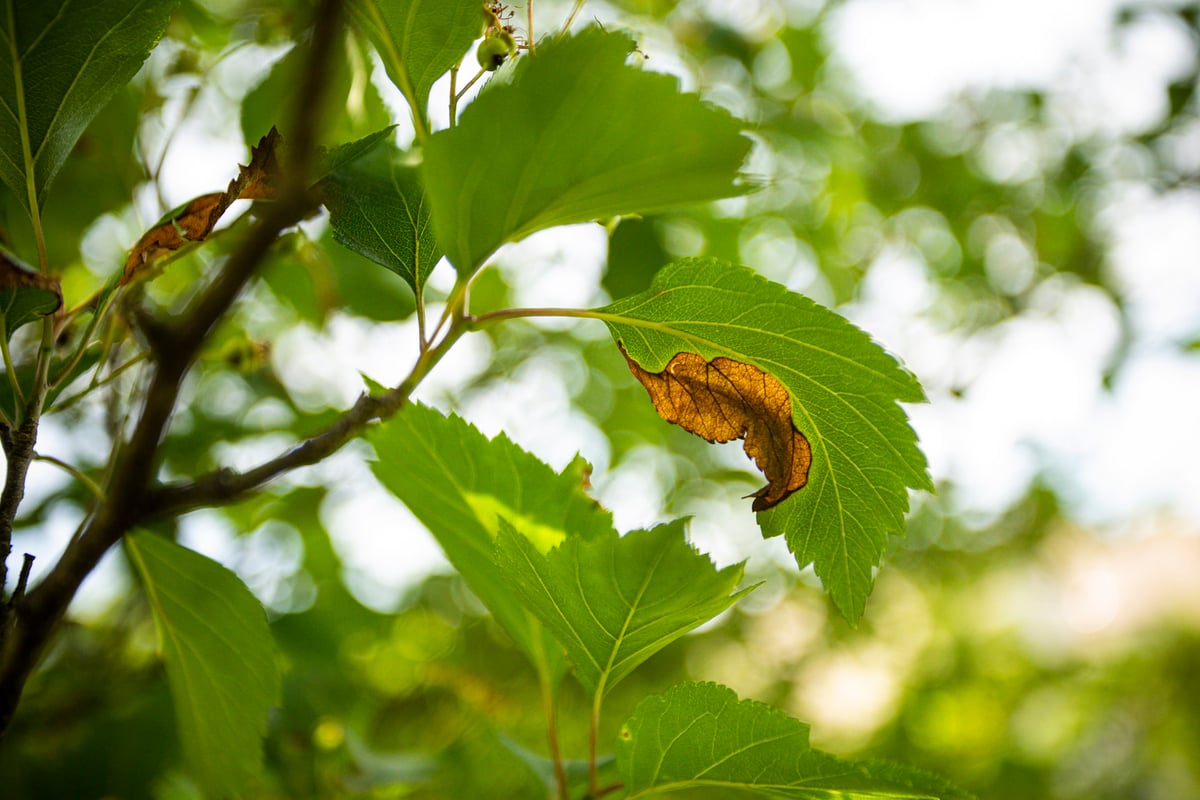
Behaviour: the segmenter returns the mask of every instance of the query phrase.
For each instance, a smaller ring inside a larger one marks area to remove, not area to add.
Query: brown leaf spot
[[[634,375],[646,389],[654,406],[663,419],[711,442],[724,442],[744,438],[744,449],[768,480],[768,484],[750,496],[755,497],[753,511],[766,511],[806,484],[812,457],[809,442],[794,426],[790,394],[774,376],[752,365],[720,356],[708,362],[698,354],[682,352],[674,356],[660,373],[650,373],[629,358],[622,345],[621,351]]]
[[[189,202],[176,214],[147,231],[132,249],[125,264],[121,284],[128,283],[140,274],[148,265],[169,253],[180,249],[188,242],[203,241],[211,232],[223,214],[234,201],[240,199],[269,199],[275,196],[280,172],[277,150],[280,144],[280,134],[273,128],[251,151],[250,164],[239,167],[239,172],[224,192],[215,192],[199,196]]]

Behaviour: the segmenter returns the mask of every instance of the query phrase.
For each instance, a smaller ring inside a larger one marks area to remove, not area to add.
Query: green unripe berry
[[[480,67],[488,71],[493,71],[497,69],[511,56],[517,51],[516,43],[512,35],[505,31],[499,31],[488,35],[477,48],[476,54]]]

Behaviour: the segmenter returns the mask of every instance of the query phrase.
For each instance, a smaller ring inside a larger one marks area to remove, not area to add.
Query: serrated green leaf
[[[569,537],[592,538],[612,529],[611,516],[583,491],[587,467],[579,458],[560,474],[518,447],[502,434],[490,440],[458,416],[445,417],[435,410],[415,403],[368,435],[378,457],[371,467],[383,485],[400,499],[432,533],[463,578],[535,664],[546,661],[552,673],[560,676],[563,666],[557,646],[550,647],[540,628],[514,595],[505,574],[494,561],[494,540],[504,519],[543,551]]]
[[[637,212],[650,212],[737,194],[743,190],[734,183],[751,142],[740,134],[741,124],[728,114],[680,92],[672,76],[638,70],[624,63],[634,46],[629,37],[590,28],[575,36],[540,45],[535,56],[522,56],[515,65],[511,83],[486,91],[465,109],[457,126],[431,136],[422,169],[438,238],[460,274],[473,274],[502,243],[518,240],[540,229]]]
[[[697,552],[686,542],[682,520],[648,530],[633,531],[622,537],[611,530],[591,539],[570,538],[543,556],[526,537],[501,531],[497,544],[498,560],[512,590],[564,647],[576,677],[589,693],[602,696],[650,656],[689,631],[724,611],[754,587],[734,591],[743,574],[743,563],[717,570],[707,556]]]
[[[381,141],[357,157],[350,159],[332,171],[320,184],[323,201],[330,214],[330,222],[335,238],[339,243],[401,275],[419,298],[426,278],[442,255],[432,232],[429,211],[417,168],[405,163],[405,154],[389,142]]]
[[[42,2],[6,1],[0,11],[0,176],[28,211],[30,204],[30,184],[40,207],[46,190],[84,129],[101,108],[133,77],[161,36],[177,0],[101,0],[84,4],[76,0],[46,0]]]
[[[434,82],[462,58],[472,41],[483,32],[482,0],[355,0],[350,7],[356,22],[365,32],[377,49],[389,77],[405,96],[419,121],[426,121],[429,94]]]
[[[236,796],[259,769],[268,711],[280,695],[280,679],[275,650],[262,606],[235,574],[212,560],[151,533],[140,533],[125,537],[125,549],[141,580],[156,624],[184,752],[196,780],[212,798]]]
[[[790,391],[794,426],[810,440],[813,459],[806,486],[757,518],[765,537],[783,534],[801,569],[811,563],[842,614],[854,624],[861,616],[889,535],[901,533],[908,505],[907,488],[932,490],[924,457],[899,401],[918,402],[925,398],[918,382],[866,334],[837,314],[744,268],[712,259],[687,259],[662,268],[648,291],[597,310],[613,335],[644,370],[657,373],[679,352],[696,352],[707,360],[722,356],[753,365],[777,378]]]
[[[725,796],[762,796],[800,800],[831,800],[835,798],[892,798],[910,800],[961,800],[970,796],[938,777],[890,763],[844,761],[809,747],[809,726],[770,706],[750,700],[740,701],[731,689],[712,683],[684,683],[641,701],[621,729],[615,749],[618,770],[623,780],[628,799],[666,795],[688,789],[713,789]]]

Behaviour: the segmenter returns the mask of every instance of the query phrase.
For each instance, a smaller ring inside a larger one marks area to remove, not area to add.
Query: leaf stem
[[[15,399],[14,413],[19,418],[21,405],[22,407],[25,401],[23,392],[15,370],[8,342],[6,313],[0,310],[0,353],[3,359],[3,364]]]
[[[559,40],[565,37],[578,14],[581,11],[584,4],[584,0],[575,0],[574,5],[563,25],[557,38]]]
[[[465,94],[487,71],[481,68],[476,74],[452,99],[451,114],[451,120],[455,119],[457,111],[457,103]]]
[[[82,359],[91,342],[91,338],[102,318],[107,312],[111,306],[112,299],[115,293],[110,293],[108,297],[99,303],[81,338],[79,346],[68,362],[50,382],[50,388],[55,390],[72,373]]]
[[[589,728],[588,755],[589,793],[594,798],[600,790],[598,778],[597,751],[598,734],[603,692],[603,688],[601,687],[596,690],[593,700],[593,705]]]
[[[543,712],[546,720],[547,740],[555,775],[557,800],[570,800],[569,786],[562,758],[558,732],[555,687],[551,679],[547,662],[544,643],[536,649],[536,663],[543,704]]]
[[[80,482],[102,503],[106,498],[104,491],[94,480],[77,468],[64,461],[55,457],[41,454],[34,452],[33,460],[44,462],[62,469]]]
[[[533,23],[533,0],[527,0],[526,9],[527,7],[528,46],[530,54],[536,54],[536,42]]]
[[[469,325],[472,330],[479,330],[507,320],[540,317],[565,317],[604,320],[611,316],[603,312],[589,309],[553,308],[515,308],[495,311],[469,318]]]
[[[127,361],[114,369],[103,379],[94,380],[84,389],[53,406],[56,411],[61,411],[75,404],[95,390],[110,383],[131,367],[148,360],[149,354],[144,351],[132,357]]]
[[[29,125],[25,99],[25,90],[22,72],[22,59],[18,49],[15,16],[15,3],[9,2],[7,6],[7,28],[9,32],[10,56],[12,67],[17,109],[17,121],[20,134],[26,184],[28,208],[33,226],[38,252],[40,269],[44,273],[48,267],[48,258],[40,214],[36,181],[36,163],[33,156],[29,132]]]

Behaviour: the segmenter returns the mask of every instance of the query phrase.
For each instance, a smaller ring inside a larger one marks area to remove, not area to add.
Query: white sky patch
[[[1145,186],[1131,185],[1122,190],[1099,217],[1102,229],[1110,233],[1112,246],[1110,269],[1129,302],[1129,312],[1139,335],[1152,343],[1180,343],[1200,336],[1200,189],[1187,189],[1160,194]]]
[[[1092,52],[1106,43],[1116,0],[851,0],[831,15],[828,31],[835,43],[835,57],[851,71],[866,98],[888,117],[906,121],[931,117],[963,90],[984,86],[1031,87],[1054,83],[1083,54]]]

